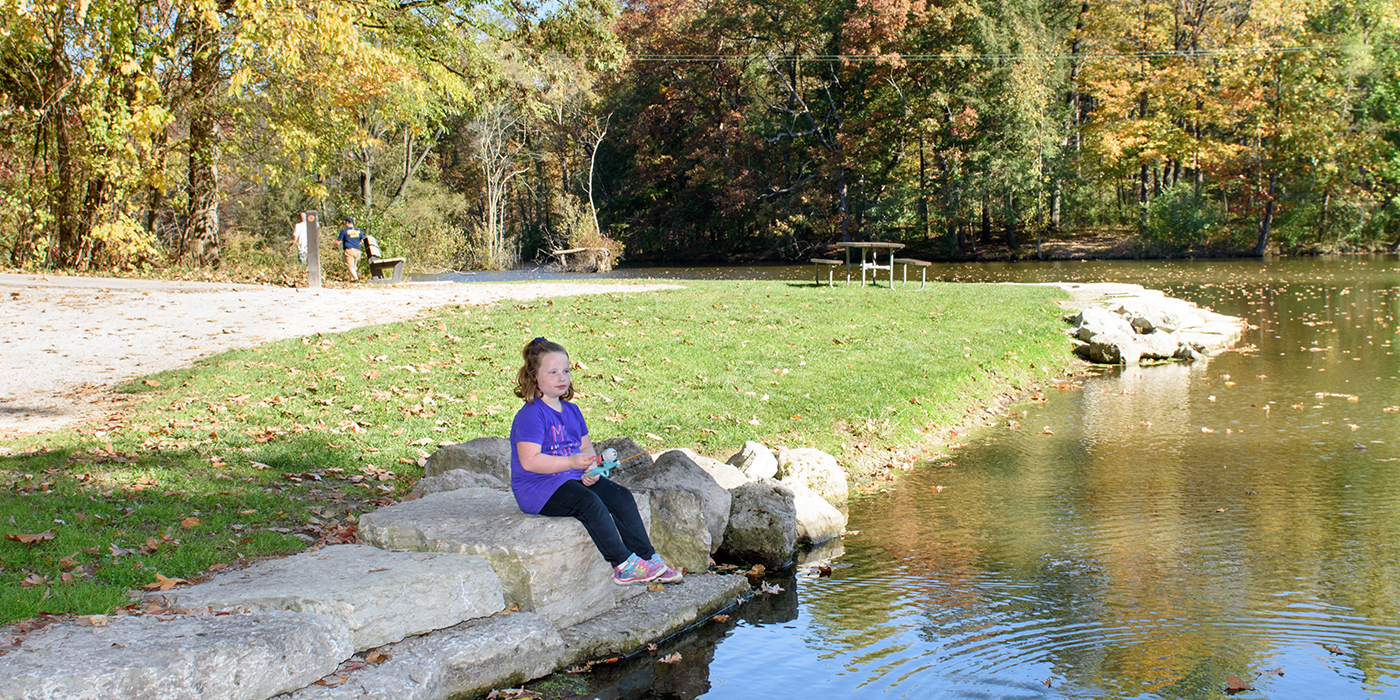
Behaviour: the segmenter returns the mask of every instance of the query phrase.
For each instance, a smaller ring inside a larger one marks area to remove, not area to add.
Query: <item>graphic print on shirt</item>
[[[565,426],[556,417],[550,414],[547,428],[548,440],[542,447],[542,452],[552,455],[565,456],[575,453],[581,445],[581,441],[572,439],[567,433]]]

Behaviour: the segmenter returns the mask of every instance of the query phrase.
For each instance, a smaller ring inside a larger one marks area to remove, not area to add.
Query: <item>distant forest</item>
[[[417,269],[498,269],[545,260],[548,249],[603,246],[627,262],[795,261],[843,240],[901,240],[932,259],[968,259],[993,248],[1010,257],[1034,256],[1037,241],[1112,235],[1128,240],[1137,256],[1377,250],[1400,244],[1400,4],[1390,0],[929,0],[652,0],[500,0],[0,0],[0,250],[11,269],[131,270],[296,259],[287,249],[297,212],[316,209],[329,229],[346,215]]]

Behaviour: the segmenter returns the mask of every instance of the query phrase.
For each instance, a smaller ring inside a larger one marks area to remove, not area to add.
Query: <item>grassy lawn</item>
[[[523,343],[541,334],[562,343],[572,352],[579,402],[595,440],[624,435],[655,449],[685,447],[725,460],[749,439],[778,447],[818,447],[836,455],[860,483],[880,479],[938,444],[946,429],[964,422],[969,410],[993,404],[1000,394],[1046,382],[1072,365],[1051,288],[936,284],[921,292],[815,287],[805,282],[688,282],[685,290],[638,294],[612,294],[440,309],[423,319],[290,340],[214,356],[192,368],[144,377],[125,387],[133,402],[105,423],[0,444],[0,624],[47,613],[100,614],[129,603],[128,592],[197,578],[256,557],[299,551],[312,543],[352,542],[357,515],[406,495],[435,445],[506,434],[519,401],[510,392]]]

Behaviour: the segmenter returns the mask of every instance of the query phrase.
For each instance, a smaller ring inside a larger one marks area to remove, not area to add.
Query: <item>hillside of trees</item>
[[[350,214],[393,255],[406,255],[418,269],[496,269],[531,263],[552,247],[605,246],[628,262],[801,260],[836,240],[896,240],[932,258],[970,259],[992,248],[1010,257],[1034,256],[1038,242],[1108,234],[1130,241],[1132,255],[1240,255],[1391,248],[1400,243],[1400,7],[1391,0],[762,0],[594,0],[479,2],[453,0],[0,0],[0,250],[11,269],[137,270],[175,266],[210,269],[230,260],[287,260],[291,226],[301,210],[319,210],[326,223]]]

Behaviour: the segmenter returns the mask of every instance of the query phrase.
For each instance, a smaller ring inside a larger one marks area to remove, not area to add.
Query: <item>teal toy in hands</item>
[[[601,463],[597,466],[593,467],[586,471],[586,475],[592,476],[605,477],[609,475],[612,469],[617,468],[619,465],[615,448],[605,448],[598,458]]]

